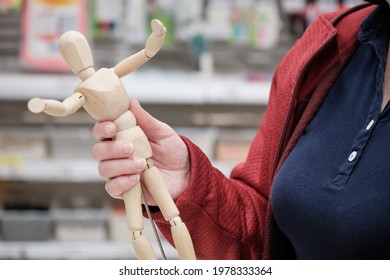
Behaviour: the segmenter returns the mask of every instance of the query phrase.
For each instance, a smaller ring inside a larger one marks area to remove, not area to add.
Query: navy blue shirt
[[[390,10],[387,5],[376,9],[366,18],[358,35],[361,42],[355,53],[332,87],[323,103],[279,171],[274,181],[271,198],[275,220],[283,233],[289,238],[295,250],[297,259],[390,259],[390,104],[381,112],[384,73],[386,66],[390,29]]]

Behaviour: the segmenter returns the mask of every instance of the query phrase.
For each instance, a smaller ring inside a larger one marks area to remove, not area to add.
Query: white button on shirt
[[[373,120],[371,120],[367,126],[366,129],[367,131],[371,129],[375,121]]]
[[[348,161],[352,162],[356,157],[357,156],[357,152],[355,151],[353,151],[349,156]]]

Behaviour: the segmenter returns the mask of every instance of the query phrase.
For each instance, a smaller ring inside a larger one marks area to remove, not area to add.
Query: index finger
[[[105,121],[103,122],[96,122],[94,126],[92,131],[93,135],[96,140],[101,141],[108,140],[114,137],[115,137],[117,130],[116,132],[116,127],[114,123],[109,121]]]

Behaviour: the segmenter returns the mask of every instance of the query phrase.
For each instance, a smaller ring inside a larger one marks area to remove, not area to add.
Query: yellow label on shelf
[[[71,5],[78,4],[79,0],[38,0],[38,2],[41,2],[47,5]]]
[[[13,167],[18,167],[22,165],[22,159],[18,157],[12,156],[1,156],[0,154],[0,166]]]

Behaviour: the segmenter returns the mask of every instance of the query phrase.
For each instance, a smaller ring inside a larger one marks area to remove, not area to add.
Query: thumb
[[[172,129],[166,124],[162,122],[155,118],[142,108],[139,102],[135,99],[131,99],[130,102],[129,109],[134,115],[136,119],[138,125],[145,133],[149,140],[153,141],[170,136],[172,133]]]

